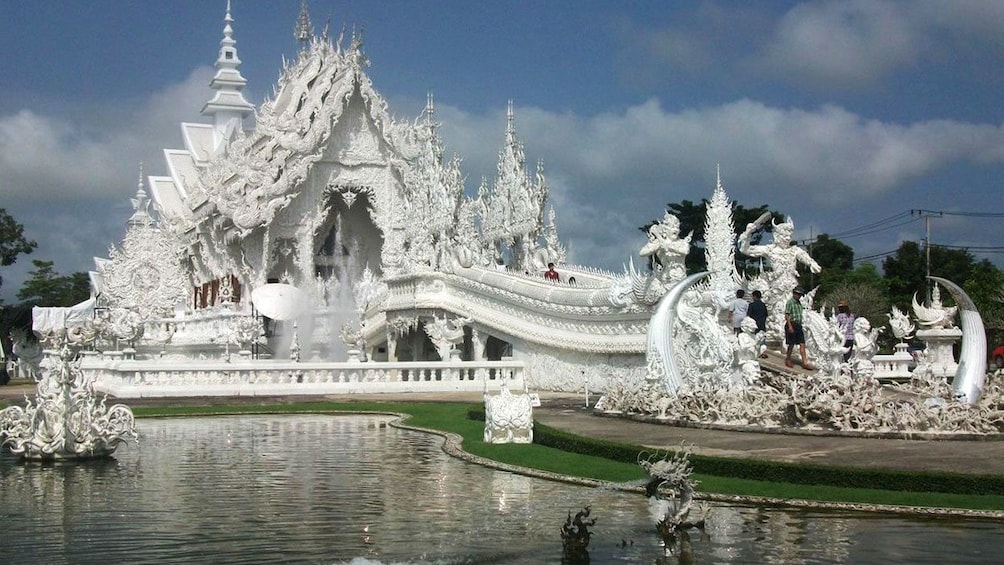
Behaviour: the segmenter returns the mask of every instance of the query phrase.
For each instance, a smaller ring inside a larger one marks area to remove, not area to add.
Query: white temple
[[[233,25],[228,6],[210,99],[201,110],[211,123],[181,123],[182,148],[164,150],[167,175],[141,177],[126,238],[92,274],[103,318],[120,329],[109,334],[129,351],[125,358],[165,363],[215,359],[250,350],[256,359],[289,360],[292,346],[304,362],[345,362],[349,351],[363,360],[397,362],[514,360],[525,366],[526,386],[554,390],[602,389],[611,376],[644,376],[646,334],[651,306],[624,299],[624,277],[566,263],[541,164],[531,173],[527,168],[511,101],[501,141],[496,179],[484,181],[474,196],[465,195],[459,158],[446,159],[431,99],[415,122],[395,120],[367,75],[361,38],[354,35],[348,42],[313,36],[305,7],[296,31],[303,44],[297,60],[285,64],[273,97],[256,108],[246,101]],[[249,319],[257,314],[249,292],[271,283],[285,283],[304,291],[309,313],[291,322],[264,321],[265,340],[259,340]],[[559,264],[559,281],[546,280],[542,275],[549,263]],[[123,309],[142,319],[122,324]],[[244,129],[253,113],[254,129]]]
[[[775,225],[770,245],[752,245],[751,237],[771,215],[765,214],[736,237],[731,205],[719,176],[707,209],[705,251],[709,272],[687,276],[684,264],[692,235],[679,233],[679,220],[669,214],[649,229],[649,241],[637,254],[652,261],[652,272],[636,272],[632,259],[624,274],[567,264],[541,164],[529,172],[510,101],[494,180],[484,180],[474,195],[465,193],[459,158],[446,159],[431,99],[414,122],[396,120],[366,74],[369,63],[355,34],[348,42],[313,36],[305,6],[295,32],[303,45],[296,60],[285,64],[273,96],[257,108],[246,101],[229,6],[211,86],[215,93],[201,111],[212,123],[181,123],[183,148],[164,150],[167,175],[140,177],[125,238],[91,274],[97,302],[94,325],[97,343],[80,364],[96,389],[122,397],[153,395],[234,395],[466,390],[499,389],[607,393],[609,406],[663,413],[687,394],[710,399],[724,390],[745,411],[759,386],[766,342],[778,342],[785,299],[797,284],[797,264],[820,270],[807,252],[791,244],[792,220]],[[844,334],[834,317],[812,310],[813,290],[803,297],[808,355],[821,378],[910,378],[909,354],[877,355],[877,330],[861,327],[852,364],[844,362]],[[737,288],[756,289],[771,297],[766,338],[748,323],[738,336],[720,315]],[[983,388],[979,349],[971,344],[953,369],[950,348],[936,376],[956,373],[956,396],[975,403]],[[983,324],[960,288],[939,279],[962,305],[968,336],[979,335]],[[735,270],[735,249],[767,261],[770,270],[748,278]],[[559,267],[557,280],[543,276],[551,262]],[[923,372],[935,375],[933,360]],[[244,122],[254,113],[253,130]]]

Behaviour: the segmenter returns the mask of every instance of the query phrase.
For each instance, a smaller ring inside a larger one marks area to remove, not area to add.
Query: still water
[[[659,542],[642,495],[555,483],[476,466],[444,455],[439,437],[388,427],[389,416],[295,415],[138,420],[140,443],[121,446],[113,460],[73,465],[21,465],[7,453],[0,458],[0,563],[405,563],[559,563],[562,557],[559,530],[568,514],[590,504],[597,521],[590,546],[591,563],[999,563],[1004,557],[1004,524],[984,521],[910,519],[887,516],[716,505],[704,533],[695,532],[669,555]]]

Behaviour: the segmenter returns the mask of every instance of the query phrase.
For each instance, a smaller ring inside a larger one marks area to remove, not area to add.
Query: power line
[[[954,245],[932,244],[933,247],[939,247],[951,249],[958,249],[984,253],[999,253],[1004,252],[1004,246],[978,246],[958,245]]]
[[[974,212],[958,212],[940,211],[936,213],[940,214],[938,215],[953,216],[977,217],[996,218],[1004,218],[1004,213],[996,213]]]
[[[913,223],[918,222],[920,218],[910,217],[910,211],[900,213],[867,225],[854,228],[842,232],[826,233],[829,238],[842,240],[885,231]],[[818,241],[818,236],[799,241],[800,246],[810,245]]]
[[[849,239],[855,237],[872,234],[896,228],[916,222],[922,219],[937,216],[954,216],[988,218],[1004,218],[1004,213],[963,211],[944,211],[921,209],[908,209],[868,224],[848,229],[841,232],[823,233],[832,239]],[[798,241],[799,245],[806,246],[818,242],[818,236]],[[993,248],[989,248],[990,252],[997,251]],[[977,250],[973,245],[969,249]]]
[[[899,213],[866,225],[835,233],[830,235],[835,238],[846,237],[851,237],[861,232],[867,231],[870,234],[872,229],[882,227],[890,222],[897,221],[903,218],[911,215],[910,211],[905,211]]]
[[[873,259],[883,258],[894,254],[899,250],[892,250],[884,252],[854,259],[851,263],[856,263],[867,262]]]

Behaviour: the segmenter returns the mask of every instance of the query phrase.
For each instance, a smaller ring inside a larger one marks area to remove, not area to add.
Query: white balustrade
[[[81,370],[94,377],[94,389],[120,398],[218,396],[325,395],[330,394],[483,391],[488,382],[493,390],[503,382],[512,389],[524,389],[524,362],[507,359],[503,361],[353,362],[331,363],[327,362],[255,361],[239,360],[231,362],[216,360],[196,361],[188,360],[181,364],[166,363],[162,360],[135,361],[108,356],[90,355],[83,360]]]

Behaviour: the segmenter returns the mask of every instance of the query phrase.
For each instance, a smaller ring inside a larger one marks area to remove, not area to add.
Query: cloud
[[[6,302],[16,302],[14,295],[28,275],[33,259],[52,260],[57,272],[65,274],[94,268],[90,257],[107,255],[108,246],[119,241],[131,211],[129,201],[136,191],[139,163],[143,161],[145,174],[165,174],[163,148],[182,146],[179,122],[199,120],[198,111],[210,97],[211,67],[199,67],[180,83],[171,85],[145,99],[129,104],[119,99],[105,107],[97,107],[84,111],[77,107],[59,112],[59,116],[73,116],[73,120],[26,109],[0,116],[0,192],[2,204],[25,228],[25,236],[36,241],[38,246],[34,253],[20,257],[17,263],[4,269],[0,298]]]
[[[780,13],[770,13],[775,7],[767,2],[743,6],[705,1],[696,10],[674,12],[671,23],[659,26],[646,22],[623,20],[616,27],[621,41],[638,61],[629,60],[626,66],[632,70],[630,80],[643,83],[646,77],[666,76],[665,68],[697,74],[711,70],[727,77],[734,72],[753,78],[781,77],[793,84],[817,88],[853,90],[871,86],[909,72],[935,60],[954,66],[984,48],[1000,54],[1004,48],[999,22],[1004,21],[1004,3],[979,0],[961,0],[948,5],[942,0],[824,0],[799,2]],[[976,57],[972,64],[980,65]]]
[[[180,145],[179,122],[199,118],[191,109],[200,107],[209,97],[210,68],[202,67],[192,72],[184,82],[169,87],[132,108],[121,104],[88,112],[68,112],[64,114],[77,116],[75,122],[63,117],[41,115],[30,109],[22,109],[12,114],[0,116],[0,185],[9,198],[43,203],[48,202],[122,198],[128,187],[135,187],[136,171],[140,161],[162,168],[162,148]]]
[[[1004,21],[1004,3],[978,0],[962,0],[948,4],[940,0],[904,1],[870,0],[827,0],[818,2],[803,2],[793,7],[778,20],[773,33],[753,62],[754,67],[801,82],[833,88],[852,88],[876,83],[936,57],[956,65],[966,52],[987,48],[1001,52],[1004,44],[1000,31],[1000,22]]]
[[[778,21],[774,35],[763,51],[760,65],[781,74],[793,75],[813,83],[844,87],[875,82],[892,71],[910,63],[918,58],[921,42],[920,30],[902,7],[895,3],[864,0],[833,2],[807,2],[795,6]]]
[[[971,124],[946,120],[923,121],[905,125],[866,119],[832,104],[812,110],[775,108],[749,99],[697,110],[668,112],[654,99],[617,114],[603,114],[586,118],[531,109],[518,114],[518,131],[546,161],[548,169],[566,174],[576,185],[631,186],[685,185],[712,174],[716,162],[741,172],[743,183],[756,187],[789,187],[800,192],[808,191],[824,204],[835,186],[852,196],[869,196],[890,191],[918,176],[959,161],[998,163],[1004,161],[1004,128],[995,125]]]
[[[115,149],[105,141],[91,137],[68,123],[38,115],[29,110],[22,110],[12,115],[0,117],[0,184],[9,198],[53,199],[67,196],[66,188],[70,188],[70,194],[82,195],[105,189],[114,178],[106,165],[115,159]]]

